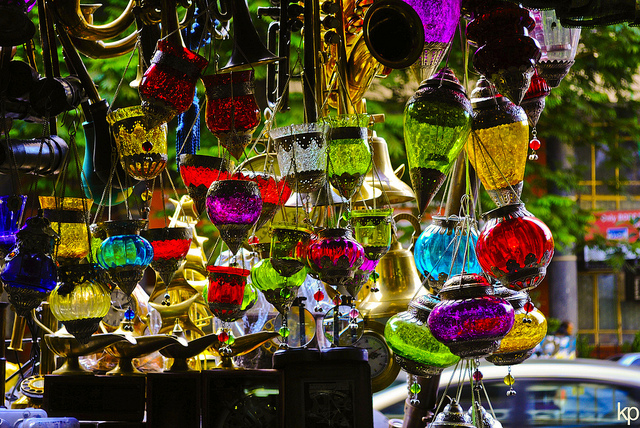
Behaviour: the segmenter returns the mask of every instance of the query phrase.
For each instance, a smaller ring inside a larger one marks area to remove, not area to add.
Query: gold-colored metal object
[[[167,306],[151,302],[150,300],[149,305],[160,313],[162,324],[157,334],[171,333],[176,323],[179,323],[183,330],[189,332],[193,339],[194,334],[198,336],[204,336],[204,332],[194,324],[189,315],[189,310],[196,300],[201,300],[204,305],[202,294],[197,293],[192,295],[191,297],[178,303],[173,303]]]
[[[58,21],[69,35],[78,38],[95,41],[112,39],[118,36],[133,24],[135,20],[133,10],[135,6],[135,0],[130,0],[128,4],[120,16],[108,24],[102,25],[94,25],[86,20],[86,15],[82,10],[79,0],[50,0],[46,3],[54,13]],[[93,5],[93,10],[98,9]]]
[[[362,338],[354,345],[367,349],[369,356],[369,362],[372,367],[372,376],[371,381],[372,393],[380,391],[391,385],[396,379],[401,367],[397,364],[392,351],[385,342],[384,331],[385,325],[375,320],[368,319],[364,321],[364,330]]]
[[[42,347],[40,355],[40,365],[39,374],[43,375],[52,373],[55,368],[55,355],[48,349]],[[44,335],[47,330],[57,330],[58,322],[51,312],[49,302],[42,302],[41,307],[42,324],[48,328],[43,330],[41,334]],[[37,319],[37,318],[34,314],[34,318]]]
[[[79,362],[79,357],[95,353],[119,341],[125,341],[129,343],[137,343],[133,337],[126,335],[113,333],[99,334],[95,334],[91,336],[88,343],[82,344],[64,329],[61,330],[53,334],[46,334],[44,339],[48,349],[52,351],[55,355],[65,358],[65,363],[59,368],[53,371],[53,374],[60,375],[92,375],[93,373],[83,368]]]
[[[420,224],[417,218],[411,214],[403,213],[394,216],[394,221],[407,220],[414,226],[413,243],[409,249],[404,249],[394,234],[391,247],[388,253],[380,259],[376,271],[379,275],[378,284],[379,291],[370,293],[359,305],[358,309],[365,319],[373,319],[390,317],[406,309],[410,301],[422,291],[422,283],[417,269],[412,251],[412,247],[420,231]]]
[[[14,321],[13,325],[11,338],[9,346],[6,348],[9,350],[19,352],[23,351],[22,344],[24,336],[26,324],[26,319],[16,313],[14,315]]]
[[[217,355],[221,356],[220,368],[234,368],[232,358],[246,354],[254,350],[263,344],[281,335],[278,332],[262,331],[261,332],[253,333],[236,338],[233,344],[228,345],[218,342],[214,342],[212,346],[215,350]]]
[[[164,372],[175,372],[194,371],[188,365],[187,360],[203,352],[208,348],[218,342],[218,338],[216,333],[211,333],[189,341],[186,347],[178,344],[170,345],[160,350],[160,353],[165,357],[173,359],[173,364]]]
[[[380,137],[379,138],[374,130],[370,143],[373,154],[373,162],[374,166],[365,178],[365,182],[374,187],[383,190],[385,195],[382,199],[388,199],[389,204],[398,204],[415,200],[415,194],[409,185],[400,180],[405,170],[404,164],[399,167],[394,171],[390,160],[388,147],[386,141]]]

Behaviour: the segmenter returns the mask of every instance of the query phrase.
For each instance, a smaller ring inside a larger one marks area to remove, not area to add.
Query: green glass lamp
[[[291,276],[287,277],[279,274],[277,270],[273,267],[271,259],[262,259],[251,268],[251,281],[254,286],[263,293],[268,302],[274,306],[279,313],[284,314],[290,309],[293,302],[297,296],[299,287],[304,283],[307,275],[307,268],[305,267]]]

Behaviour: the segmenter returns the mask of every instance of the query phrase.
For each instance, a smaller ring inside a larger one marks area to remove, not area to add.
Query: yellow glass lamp
[[[59,265],[73,264],[86,257],[89,252],[89,245],[87,223],[86,223],[93,201],[92,199],[69,197],[40,196],[39,199],[41,207],[44,211],[44,216],[51,221],[51,228],[60,235],[60,239],[57,244],[54,256]]]
[[[501,206],[519,202],[522,189],[525,167],[528,153],[529,135],[528,119],[524,110],[499,94],[489,81],[482,77],[478,82],[470,97],[473,109],[473,120],[472,131],[466,143],[465,150],[482,183],[496,205]]]

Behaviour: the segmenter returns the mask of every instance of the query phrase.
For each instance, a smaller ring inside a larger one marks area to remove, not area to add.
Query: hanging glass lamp
[[[87,256],[90,250],[87,222],[88,222],[89,211],[93,203],[93,199],[75,198],[61,198],[40,196],[39,198],[41,207],[45,217],[51,221],[51,227],[60,235],[60,239],[56,245],[55,258],[59,265],[66,265],[76,263]]]
[[[4,195],[0,197],[0,258],[4,258],[12,249],[16,241],[16,234],[18,231],[26,203],[27,195]],[[0,261],[1,265],[5,261]]]
[[[212,183],[217,180],[223,180],[228,178],[228,163],[225,159],[218,157],[204,155],[186,154],[182,154],[178,157],[180,174],[186,188],[191,198],[194,202],[197,213],[201,215],[205,211],[206,205],[206,198],[207,192]]]

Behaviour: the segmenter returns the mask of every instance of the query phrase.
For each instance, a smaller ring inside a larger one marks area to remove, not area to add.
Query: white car
[[[480,369],[483,375],[483,383],[496,417],[504,427],[550,426],[563,427],[609,426],[622,425],[640,425],[640,372],[636,369],[627,367],[608,361],[586,359],[564,360],[533,359],[512,367],[511,373],[515,380],[514,388],[518,394],[507,397],[508,387],[503,380],[508,373],[507,367],[499,367],[483,362]],[[388,419],[403,418],[404,402],[407,396],[407,384],[402,384],[373,395],[374,409],[381,411]],[[461,393],[461,403],[466,409],[471,405],[471,394],[468,378]],[[440,377],[440,396],[451,379],[452,369],[446,369]],[[458,373],[447,394],[455,397]],[[484,407],[489,410],[485,397]]]

